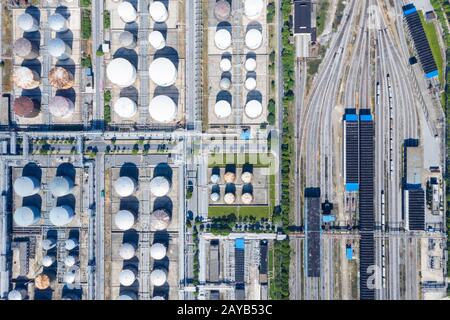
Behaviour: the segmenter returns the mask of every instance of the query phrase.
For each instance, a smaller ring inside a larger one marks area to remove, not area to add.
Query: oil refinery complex
[[[0,300],[426,300],[447,299],[448,277],[447,130],[448,86],[446,79],[450,10],[446,1],[414,0],[64,0],[4,0],[0,6],[0,97]]]

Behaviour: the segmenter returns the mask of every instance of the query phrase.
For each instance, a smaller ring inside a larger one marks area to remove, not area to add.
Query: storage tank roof
[[[136,186],[136,183],[134,179],[130,177],[126,176],[122,176],[117,179],[114,183],[114,188],[117,194],[121,197],[127,197],[131,195],[132,195],[135,190]]]
[[[125,260],[128,260],[134,257],[135,255],[135,247],[130,243],[124,243],[120,246],[119,253],[120,257]]]
[[[42,248],[45,250],[49,250],[55,247],[56,245],[55,240],[52,238],[48,238],[42,241]]]
[[[37,223],[40,217],[40,210],[37,208],[33,206],[23,206],[25,207],[20,207],[15,210],[13,218],[15,223],[19,226],[23,227],[27,227],[36,223]]]
[[[42,274],[37,275],[34,281],[35,283],[36,288],[43,290],[47,289],[50,285],[50,279],[48,275],[42,273]]]
[[[160,31],[154,30],[149,35],[148,39],[151,46],[157,50],[159,50],[165,47],[166,43],[165,39],[163,35]]]
[[[235,202],[235,195],[232,193],[228,193],[226,194],[225,194],[224,198],[224,202],[227,204],[231,204]]]
[[[62,206],[55,207],[50,211],[49,216],[50,221],[53,225],[58,226],[64,226],[72,222],[74,215],[74,210],[70,207],[66,205],[62,205]]]
[[[63,281],[68,284],[71,284],[75,282],[76,274],[76,270],[74,269],[69,269],[64,275],[64,279]]]
[[[14,112],[17,116],[27,118],[31,118],[35,117],[40,114],[38,113],[40,112],[37,103],[37,102],[28,97],[22,96],[15,99],[13,104],[13,108]]]
[[[154,1],[150,4],[149,11],[151,16],[154,21],[159,23],[164,22],[168,19],[168,12],[166,6],[160,1]]]
[[[255,71],[256,69],[257,63],[256,65],[256,60],[253,58],[248,58],[245,63],[245,67],[246,71]]]
[[[18,16],[17,22],[19,27],[25,32],[36,31],[37,27],[37,21],[29,14],[24,12]]]
[[[246,33],[245,38],[245,43],[246,45],[249,49],[254,50],[260,47],[262,43],[263,37],[261,31],[260,31],[257,29],[251,29]]]
[[[218,2],[217,0],[214,10],[214,14],[217,20],[222,21],[226,20],[229,18],[231,11],[231,7],[229,2],[225,0],[219,0]]]
[[[151,281],[151,283],[155,286],[161,286],[166,282],[167,278],[166,272],[164,270],[160,269],[154,269],[151,273],[150,277]]]
[[[225,77],[221,79],[220,84],[219,84],[221,89],[224,90],[229,90],[231,86],[231,80],[229,78]]]
[[[69,239],[65,240],[65,249],[69,251],[72,250],[78,246],[78,241],[75,239]]]
[[[50,101],[48,106],[49,108],[50,113],[54,116],[60,118],[67,118],[71,117],[74,112],[75,107],[73,102],[69,99],[65,97],[59,96],[54,96]]]
[[[115,225],[121,230],[125,231],[128,230],[132,228],[135,222],[135,218],[133,214],[133,213],[128,210],[121,210],[116,213],[114,221],[115,221]]]
[[[216,102],[214,109],[214,112],[218,118],[226,118],[230,116],[232,111],[231,106],[229,102],[225,100],[218,100],[220,101]]]
[[[222,58],[220,62],[220,68],[222,72],[227,72],[231,70],[232,65],[230,59],[226,58]]]
[[[155,296],[151,298],[153,299],[151,300],[167,300],[162,296]]]
[[[129,118],[133,117],[136,113],[137,111],[137,107],[135,102],[129,98],[127,97],[122,97],[118,99],[117,99],[115,103],[114,104],[114,110],[120,117],[125,118]]]
[[[57,176],[53,178],[49,185],[49,188],[51,192],[54,197],[60,197],[65,196],[71,193],[74,184],[71,178],[70,178],[66,176]]]
[[[19,290],[15,290],[15,289],[11,291],[8,294],[8,300],[23,300],[23,298],[21,292]]]
[[[171,220],[169,215],[166,210],[162,209],[158,209],[153,212],[150,216],[150,225],[152,230],[157,231],[166,230],[169,225]]]
[[[134,36],[131,32],[124,30],[126,31],[121,32],[119,36],[119,40],[120,44],[124,47],[128,47],[132,46],[135,42],[135,40]]]
[[[224,29],[219,29],[221,30],[217,30],[215,34],[215,44],[217,47],[218,48],[222,50],[225,50],[230,47],[231,43],[231,34],[228,30]]]
[[[33,48],[32,44],[28,39],[24,38],[18,38],[14,43],[14,47],[13,49],[14,53],[20,57],[25,57],[29,55],[32,52]]]
[[[43,257],[41,262],[44,267],[49,267],[55,262],[55,258],[51,256],[47,255]]]
[[[29,68],[21,66],[14,69],[13,80],[15,84],[19,87],[23,89],[32,89],[37,88],[40,84],[40,79],[37,73]]]
[[[116,58],[109,63],[107,67],[107,76],[110,81],[114,84],[121,87],[126,87],[130,86],[135,82],[136,78],[136,70],[134,66],[127,60],[123,58]]]
[[[167,250],[163,243],[155,243],[151,246],[150,251],[151,257],[156,260],[160,260],[164,258],[166,256]]]
[[[157,176],[152,179],[150,183],[150,189],[152,194],[157,197],[161,197],[166,195],[169,193],[171,185],[167,178],[163,176]]]
[[[216,202],[220,199],[220,194],[215,192],[213,193],[211,193],[210,197],[211,201]]]
[[[236,174],[234,172],[228,171],[230,172],[226,172],[224,176],[224,179],[226,183],[234,183],[236,179]]]
[[[119,5],[117,9],[118,11],[119,17],[126,23],[130,23],[136,21],[137,17],[137,13],[135,8],[134,7],[130,2],[124,1],[119,4]]]
[[[216,174],[212,174],[210,178],[211,183],[215,184],[219,182],[220,178],[220,175]]]
[[[120,284],[124,286],[131,286],[135,281],[136,280],[136,276],[134,271],[130,269],[125,269],[120,272],[119,277]]]
[[[49,41],[48,46],[48,51],[50,55],[56,58],[60,59],[65,57],[67,47],[65,43],[62,39],[58,38],[54,38]]]
[[[38,180],[36,178],[29,176],[23,176],[16,179],[13,186],[14,190],[19,196],[24,197],[30,196],[35,194],[39,192],[40,185]]]
[[[256,79],[252,77],[248,77],[245,82],[245,88],[249,91],[251,91],[255,89],[257,84],[256,81]]]
[[[251,100],[246,104],[245,109],[245,113],[249,118],[254,119],[258,117],[262,114],[263,109],[262,105],[259,101],[255,100]]]
[[[50,16],[48,19],[49,26],[53,31],[58,32],[63,32],[67,30],[66,22],[67,22],[65,18],[60,14],[59,13],[55,13],[51,15]]]
[[[74,85],[74,80],[73,75],[69,71],[62,67],[55,67],[50,70],[49,75],[49,79],[50,85],[51,85],[57,89],[68,89],[73,87]]]
[[[253,177],[253,174],[252,173],[247,171],[248,172],[243,172],[241,176],[241,180],[245,183],[246,183],[246,184],[251,182]]]
[[[66,257],[64,261],[64,263],[67,267],[71,267],[75,265],[76,264],[76,260],[75,256],[71,255],[70,255],[66,256]]]
[[[152,99],[149,105],[149,112],[151,117],[156,121],[163,123],[174,121],[177,115],[177,107],[174,101],[169,97],[165,95],[158,95]]]
[[[172,61],[167,58],[161,57],[163,58],[158,58],[152,61],[149,68],[149,72],[151,80],[158,85],[163,87],[167,87],[173,85],[177,78],[177,71],[175,66]]]
[[[263,10],[264,6],[264,1],[262,0],[245,0],[244,6],[244,10],[245,14],[249,19],[253,19],[258,18],[261,14]]]
[[[244,193],[243,195],[242,193],[241,199],[244,204],[250,204],[253,200],[253,195],[250,193]]]

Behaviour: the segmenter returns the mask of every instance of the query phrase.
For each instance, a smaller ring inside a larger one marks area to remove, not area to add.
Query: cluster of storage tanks
[[[216,47],[220,50],[227,50],[232,44],[232,36],[230,30],[221,26],[219,22],[215,33],[214,40]],[[248,92],[256,89],[256,80],[253,74],[256,70],[256,58],[248,55],[244,65],[247,74],[244,86]],[[230,72],[232,68],[232,62],[230,57],[223,56],[219,65],[222,75],[219,86],[221,90],[230,90],[231,86],[231,78],[225,75]],[[261,16],[264,6],[264,0],[245,0],[244,5],[244,13],[248,19],[255,19]],[[256,50],[262,45],[263,37],[261,30],[249,27],[246,32],[245,37],[245,45],[250,50]],[[221,22],[225,21],[230,18],[231,10],[230,3],[225,0],[220,0],[215,4],[214,12],[216,19]],[[256,119],[262,114],[263,110],[261,102],[252,98],[246,103],[244,111],[247,117],[251,119]],[[219,98],[214,107],[214,112],[218,119],[223,119],[228,118],[232,112],[232,108],[230,102]]]
[[[120,88],[125,88],[133,85],[137,78],[137,72],[135,67],[131,62],[124,58],[115,58],[107,65],[107,77],[114,85]],[[166,57],[158,57],[152,61],[149,67],[149,72],[150,78],[157,86],[164,87],[169,87],[175,84],[178,76],[178,72],[174,63]],[[177,105],[168,95],[158,95],[153,98],[149,105],[149,112],[151,117],[156,121],[162,123],[172,122],[177,117]],[[120,97],[114,104],[113,108],[115,112],[119,117],[127,119],[134,117],[137,112],[137,107],[136,102],[127,97]],[[169,17],[168,7],[161,1],[154,0],[150,3],[149,10],[150,15],[155,23],[165,23]],[[132,23],[136,22],[138,15],[135,7],[130,2],[122,1],[117,8],[119,16],[124,23]],[[150,45],[156,50],[160,50],[166,47],[166,40],[162,32],[155,30],[149,34],[148,39]],[[130,31],[123,31],[119,37],[120,44],[123,48],[132,49],[136,48],[136,38]]]
[[[226,184],[223,200],[226,204],[234,204],[236,201],[236,190],[235,186],[236,180],[236,173],[233,171],[228,171],[224,174],[223,178]],[[252,188],[253,173],[248,170],[243,170],[240,178],[243,184],[242,192],[241,197],[241,202],[244,204],[251,204],[253,201],[253,186]],[[212,191],[210,196],[211,202],[218,202],[221,198],[219,185],[221,177],[219,172],[213,172],[210,178],[211,183],[213,184]]]
[[[20,227],[28,227],[38,224],[41,218],[41,212],[38,207],[31,205],[26,205],[16,209],[14,213],[13,219],[16,225]],[[39,180],[31,176],[21,176],[15,180],[13,187],[16,194],[21,197],[24,198],[33,196],[39,193],[41,186]],[[49,213],[49,220],[51,224],[57,227],[62,227],[71,223],[75,217],[74,209],[68,205],[63,204],[52,208]],[[49,190],[54,197],[57,198],[69,195],[72,191],[74,186],[74,182],[70,177],[64,176],[56,176],[48,185]]]
[[[15,55],[25,60],[33,60],[39,57],[39,45],[25,36],[27,33],[39,32],[39,22],[30,14],[25,12],[18,16],[17,23],[19,27],[24,31],[24,36],[16,40],[14,44],[13,51]],[[38,88],[41,83],[40,75],[34,70],[26,65],[15,68],[12,79],[16,86],[24,90],[30,90]],[[74,87],[74,75],[68,70],[60,66],[54,66],[49,72],[48,77],[50,85],[57,90],[66,90]],[[17,116],[25,118],[33,118],[40,114],[40,103],[37,99],[27,96],[22,96],[15,99],[13,105],[14,112]],[[52,115],[58,118],[69,118],[73,113],[75,108],[73,101],[61,95],[57,95],[50,100],[49,105],[49,110]],[[69,59],[71,55],[71,49],[69,45],[59,37],[55,37],[47,43],[48,54],[60,61]],[[66,18],[56,10],[56,11],[48,17],[48,24],[50,29],[58,35],[61,35],[69,30]]]

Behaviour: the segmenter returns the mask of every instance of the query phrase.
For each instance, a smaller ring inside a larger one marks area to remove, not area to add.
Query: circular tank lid
[[[225,77],[221,79],[220,84],[219,84],[221,89],[224,90],[229,90],[231,86],[231,80],[229,78]]]
[[[48,19],[49,26],[53,31],[58,32],[62,32],[67,30],[66,24],[66,20],[62,15],[58,13],[55,13],[51,15],[50,16]]]
[[[116,213],[115,218],[115,224],[119,229],[124,231],[132,228],[135,222],[135,218],[133,214],[133,213],[128,210],[121,210]]]
[[[135,282],[136,278],[136,276],[132,269],[124,269],[120,272],[119,276],[119,280],[121,285],[126,286],[130,286]]]
[[[75,249],[78,245],[78,241],[75,239],[69,239],[65,240],[65,249],[69,251]]]
[[[156,197],[161,197],[166,195],[169,193],[171,185],[167,178],[163,176],[157,176],[152,179],[150,183],[150,189],[152,194]]]
[[[214,14],[217,20],[222,21],[226,20],[229,18],[231,11],[231,7],[229,2],[225,0],[219,0],[218,2],[217,0],[214,10]]]
[[[216,184],[219,182],[220,178],[221,177],[217,174],[212,174],[210,178],[211,183]]]
[[[235,202],[235,195],[232,193],[228,193],[226,194],[225,194],[224,198],[224,202],[227,204],[231,204]]]
[[[177,115],[177,107],[174,101],[169,97],[165,95],[158,95],[152,99],[149,105],[149,112],[151,117],[157,122],[166,123],[174,121]]]
[[[220,194],[215,192],[213,193],[211,193],[210,197],[211,201],[216,202],[220,199]]]
[[[55,259],[54,257],[47,255],[43,257],[41,262],[44,267],[49,267],[54,263]]]
[[[263,109],[262,105],[259,101],[255,100],[251,100],[246,104],[245,109],[245,113],[249,118],[254,119],[258,117],[262,114]]]
[[[166,272],[164,270],[160,269],[154,269],[151,273],[150,277],[151,281],[151,283],[155,286],[161,286],[166,282],[167,278]]]
[[[253,195],[250,193],[244,193],[243,195],[242,193],[241,199],[244,204],[250,204],[253,200]]]
[[[109,63],[107,67],[107,76],[110,81],[114,84],[121,87],[126,87],[130,86],[135,82],[136,78],[136,70],[134,66],[127,60],[123,58],[116,58]]]
[[[257,84],[256,81],[256,79],[252,77],[248,77],[245,82],[245,88],[249,91],[251,91],[255,89]]]
[[[66,257],[64,261],[64,263],[67,267],[71,267],[75,265],[76,264],[76,260],[75,256],[71,255],[70,255],[66,256]]]
[[[51,39],[48,44],[48,51],[50,55],[56,58],[60,58],[65,56],[64,55],[66,54],[66,45],[64,41],[62,39],[58,38],[53,38],[55,39]]]
[[[221,50],[225,50],[230,47],[231,43],[231,34],[228,30],[224,29],[219,29],[221,30],[217,30],[215,34],[215,39],[214,37],[216,47]]]
[[[232,111],[231,106],[229,102],[225,100],[218,100],[220,101],[216,102],[214,109],[214,113],[215,113],[217,117],[221,119],[226,118],[230,116]]]
[[[241,176],[241,180],[245,183],[250,183],[252,181],[253,175],[252,173],[248,172],[243,172]]]
[[[17,21],[20,28],[24,31],[28,31],[36,29],[36,25],[35,24],[36,22],[34,18],[29,14],[24,12],[18,16],[18,20]]]
[[[20,207],[15,210],[13,218],[16,225],[23,227],[27,227],[34,224],[38,221],[40,217],[40,213],[39,209],[33,206],[23,206],[25,207]]]
[[[157,50],[159,50],[165,47],[166,43],[165,39],[163,35],[160,31],[155,30],[150,33],[148,39],[151,46]]]
[[[244,7],[244,12],[246,16],[250,19],[254,19],[259,17],[261,14],[263,10],[264,6],[264,1],[262,0],[245,0]]]
[[[158,58],[152,61],[149,68],[149,72],[151,80],[158,85],[163,87],[167,87],[173,85],[177,78],[177,70],[173,62],[167,58],[161,57],[163,58]]]
[[[23,89],[32,89],[36,88],[40,85],[40,81],[39,76],[36,72],[27,67],[22,66],[20,67],[15,68],[13,76],[13,80],[15,84],[19,87]]]
[[[129,291],[125,291],[121,293],[117,299],[118,300],[137,300],[137,295],[133,292]]]
[[[76,270],[74,269],[73,270],[69,270],[64,274],[64,278],[63,281],[68,284],[71,284],[75,282],[76,274]]]
[[[151,300],[167,300],[162,296],[155,296],[151,298],[153,299]]]
[[[64,226],[72,222],[74,216],[74,212],[72,208],[66,205],[62,205],[62,206],[55,207],[50,211],[49,216],[50,221],[53,225],[58,226]]]
[[[150,251],[151,257],[156,260],[160,260],[164,258],[166,256],[167,250],[163,243],[155,243],[151,246]]]
[[[56,245],[55,240],[50,238],[48,238],[42,241],[42,248],[45,250],[49,250],[55,247]]]
[[[32,118],[38,116],[40,112],[36,102],[30,98],[28,97],[22,96],[15,99],[13,103],[13,109],[15,114],[20,117],[28,118]]]
[[[260,47],[262,43],[263,37],[261,31],[260,31],[256,29],[251,29],[246,33],[245,38],[245,43],[248,48],[252,50],[254,50]]]
[[[50,279],[48,275],[42,273],[37,276],[36,276],[34,281],[35,283],[36,288],[43,290],[47,289],[50,285]]]
[[[23,176],[16,179],[13,186],[14,190],[19,196],[24,197],[30,196],[35,194],[39,192],[40,185],[38,180],[36,178],[28,176]]]
[[[58,89],[67,89],[72,88],[74,84],[74,80],[73,76],[69,71],[62,67],[57,66],[51,69],[49,73],[49,81],[52,86]]]
[[[255,71],[256,69],[257,63],[256,65],[256,60],[253,58],[248,58],[245,63],[245,67],[246,71]]]
[[[18,290],[15,289],[11,291],[8,294],[8,300],[23,300],[22,293]]]
[[[226,58],[222,58],[220,62],[220,68],[222,72],[227,72],[231,70],[232,65],[230,59]]]
[[[165,22],[168,18],[168,12],[166,6],[160,1],[154,1],[150,4],[149,11],[151,16],[154,21],[160,23]]]
[[[127,97],[122,97],[118,99],[117,99],[115,103],[114,104],[114,110],[116,114],[123,118],[130,118],[134,116],[137,112],[137,107],[135,102],[129,98]]]
[[[32,44],[28,39],[24,38],[18,38],[14,43],[14,45],[13,49],[14,53],[21,57],[25,57],[29,55],[32,52],[33,48]]]
[[[124,31],[120,33],[119,37],[119,41],[122,46],[127,47],[131,46],[135,43],[135,39],[133,34],[130,32],[128,31]]]
[[[159,209],[154,211],[153,212],[150,216],[150,221],[151,229],[157,231],[165,230],[169,226],[171,218],[170,217],[166,210],[163,209]]]
[[[134,257],[135,255],[135,247],[130,243],[124,243],[120,246],[119,253],[120,257],[125,260],[128,260]]]
[[[234,183],[236,179],[236,174],[234,172],[228,171],[230,172],[226,172],[224,176],[224,179],[226,183]]]
[[[122,176],[117,179],[114,183],[114,188],[117,194],[121,197],[127,197],[131,195],[132,195],[135,190],[136,186],[136,183],[134,179],[130,177],[126,176]]]
[[[70,118],[74,112],[75,107],[72,101],[69,99],[65,97],[59,96],[54,96],[50,101],[48,106],[49,108],[50,113],[54,116],[60,118]]]
[[[65,196],[71,193],[73,186],[73,181],[69,177],[63,176],[57,176],[49,183],[49,188],[51,192],[54,197],[60,197]]]
[[[137,17],[137,13],[135,8],[134,7],[130,2],[124,1],[119,4],[119,5],[117,9],[118,11],[119,17],[126,23],[130,23],[136,21]]]

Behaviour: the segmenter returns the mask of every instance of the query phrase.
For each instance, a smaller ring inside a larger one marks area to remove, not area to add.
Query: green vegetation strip
[[[88,9],[83,9],[82,12],[81,31],[81,35],[83,40],[87,40],[90,39],[92,31],[91,18],[91,11]]]
[[[438,69],[440,82],[443,83],[444,79],[443,70],[443,59],[438,39],[438,35],[435,26],[432,22],[427,23],[424,18],[422,13],[420,10],[420,17],[424,30],[432,51],[432,53]]]
[[[253,216],[258,220],[262,218],[270,218],[270,206],[261,206],[210,206],[208,210],[208,217],[212,218],[215,217],[221,217],[225,215],[234,214],[238,217],[243,217],[247,216],[248,217]]]

